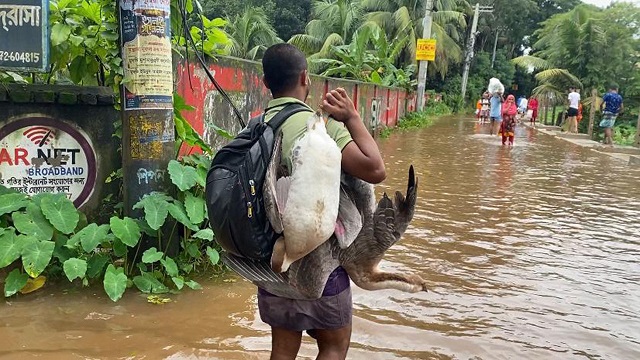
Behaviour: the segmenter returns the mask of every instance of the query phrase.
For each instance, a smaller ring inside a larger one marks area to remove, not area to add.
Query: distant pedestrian
[[[531,97],[528,102],[527,106],[529,110],[531,110],[530,124],[535,127],[536,120],[538,115],[538,101],[536,97]]]
[[[497,134],[502,120],[502,103],[505,102],[501,92],[496,92],[492,94],[490,101],[490,120],[491,124],[490,133],[492,135]]]
[[[571,87],[569,95],[568,94],[569,107],[567,111],[568,131],[570,133],[577,133],[577,116],[579,112],[580,94],[577,92],[575,87]]]
[[[513,147],[515,133],[516,121],[515,117],[516,117],[518,111],[518,107],[515,103],[515,98],[513,95],[509,95],[506,101],[502,107],[502,120],[500,128],[500,134],[502,137],[502,145],[506,145],[508,139],[508,145]]]
[[[521,114],[526,114],[527,109],[528,101],[526,97],[522,95],[518,100],[518,112]]]
[[[481,102],[480,115],[481,124],[485,124],[485,123],[489,122],[490,114],[490,100],[491,94],[487,91],[485,91],[482,96]]]
[[[623,110],[623,98],[618,93],[618,85],[613,84],[609,87],[609,91],[603,97],[603,101],[600,106],[600,110],[602,113],[602,119],[599,125],[599,127],[604,129],[604,144],[613,145],[612,136],[612,128],[614,127],[616,118]]]

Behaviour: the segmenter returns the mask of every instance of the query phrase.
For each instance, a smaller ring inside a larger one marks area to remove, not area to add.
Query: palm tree
[[[251,60],[260,59],[266,48],[271,45],[282,42],[274,29],[268,21],[267,17],[262,9],[258,7],[247,7],[242,14],[237,15],[232,21],[227,24],[227,31],[230,36],[231,42],[229,49],[231,55]]]
[[[439,74],[444,78],[450,65],[461,62],[463,58],[463,50],[460,46],[463,34],[461,30],[467,26],[464,13],[458,10],[470,8],[466,0],[433,0],[432,25],[432,37],[437,39],[436,57],[435,64],[431,69]],[[424,16],[424,11],[428,1],[424,0],[362,0],[362,7],[368,11],[367,20],[375,22],[393,36],[401,32],[408,31],[413,39],[417,39],[422,33],[422,24]],[[404,63],[411,63],[415,61],[416,41],[412,41],[407,44],[403,58]]]
[[[303,51],[309,57],[311,70],[320,70],[316,67],[315,69],[312,60],[330,57],[332,46],[342,45],[350,43],[356,30],[359,28],[362,23],[363,11],[359,0],[317,0],[313,2],[312,15],[313,19],[309,22],[305,29],[305,33],[293,35],[288,41]]]

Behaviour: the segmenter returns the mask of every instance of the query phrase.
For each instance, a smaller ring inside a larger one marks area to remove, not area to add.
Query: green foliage
[[[602,9],[583,4],[568,12],[555,15],[543,22],[542,27],[535,32],[535,36],[538,40],[533,45],[536,51],[532,56],[523,56],[513,60],[517,65],[527,68],[534,67],[538,72],[535,77],[540,83],[540,88],[533,91],[538,93],[549,92],[543,89],[553,89],[563,91],[570,85],[577,85],[586,89],[597,88],[602,92],[610,81],[615,80],[628,95],[640,95],[640,82],[637,77],[629,74],[637,74],[637,65],[640,60],[640,40],[637,36],[640,19],[640,9],[635,5],[627,3],[617,3],[606,9]]]
[[[87,223],[81,220],[80,214],[70,201],[61,195],[45,193],[31,199],[0,186],[0,208],[5,211],[0,217],[0,222],[5,225],[0,228],[0,268],[6,267],[22,259],[22,270],[16,269],[5,282],[5,296],[12,296],[24,286],[29,278],[35,278],[44,273],[52,277],[62,272],[70,282],[80,278],[83,287],[101,279],[106,293],[114,301],[120,300],[130,283],[145,293],[162,293],[170,291],[171,287],[179,290],[186,286],[195,289],[200,287],[198,283],[189,278],[196,269],[214,268],[221,270],[219,249],[215,243],[213,232],[208,227],[204,194],[205,177],[211,158],[205,155],[190,155],[179,161],[171,161],[169,172],[174,185],[180,189],[175,198],[162,193],[152,193],[143,197],[133,208],[144,210],[144,219],[113,216],[108,224]],[[172,258],[166,255],[166,249],[153,247],[143,252],[139,264],[131,264],[130,253],[137,251],[143,232],[152,237],[164,236],[159,231],[170,219],[175,220],[184,227],[173,226],[174,231],[180,231],[180,252]]]
[[[428,127],[432,125],[435,117],[451,114],[452,112],[450,108],[442,101],[434,101],[430,99],[425,105],[425,110],[418,112],[409,112],[400,119],[396,128],[384,128],[379,135],[383,138],[388,138],[394,131],[402,131],[420,129]]]
[[[271,45],[282,42],[275,30],[271,25],[264,11],[259,7],[254,8],[250,7],[246,7],[242,13],[237,15],[227,24],[226,29],[229,34],[231,39],[230,54],[234,56],[251,60],[255,60],[261,58],[265,50]]]
[[[52,81],[62,83],[71,82],[76,84],[110,86],[116,86],[122,75],[121,60],[119,56],[118,29],[116,10],[116,2],[112,0],[50,0],[50,8],[49,23],[51,24],[50,49],[51,69],[43,81],[48,83]]]
[[[318,58],[311,60],[325,70],[322,75],[329,76],[336,76],[387,86],[405,87],[408,91],[416,87],[417,81],[410,79],[415,71],[415,65],[410,65],[403,69],[398,69],[394,64],[396,60],[401,54],[407,43],[411,41],[410,34],[405,32],[392,39],[388,39],[384,31],[376,23],[372,23],[362,27],[354,33],[354,40],[348,45],[332,46],[331,51],[332,58]]]

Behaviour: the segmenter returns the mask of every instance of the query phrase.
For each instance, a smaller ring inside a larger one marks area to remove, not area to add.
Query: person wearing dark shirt
[[[600,110],[602,113],[602,119],[599,125],[599,127],[604,129],[604,144],[613,145],[612,136],[613,128],[617,117],[623,110],[623,99],[618,93],[618,89],[617,85],[612,85],[607,93],[603,97],[603,101],[600,106]]]

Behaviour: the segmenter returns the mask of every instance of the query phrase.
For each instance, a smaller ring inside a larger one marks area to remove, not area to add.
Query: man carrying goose
[[[258,306],[261,319],[272,327],[272,359],[295,359],[301,344],[301,338],[304,331],[317,340],[319,352],[317,359],[345,359],[350,344],[352,313],[350,279],[361,288],[372,290],[391,288],[412,292],[426,291],[426,282],[417,276],[382,272],[377,267],[387,249],[400,239],[412,217],[416,200],[417,180],[411,167],[406,196],[397,191],[392,200],[385,194],[376,206],[372,184],[383,182],[386,176],[384,164],[377,145],[365,126],[346,91],[341,88],[328,91],[317,113],[304,103],[309,94],[310,84],[305,55],[291,44],[276,44],[266,50],[262,60],[264,85],[270,90],[273,97],[265,110],[263,121],[268,124],[272,120],[278,123],[272,153],[261,190],[266,214],[274,231],[281,235],[275,243],[270,259],[256,261],[238,256],[233,251],[223,252],[223,259],[232,269],[258,286]],[[281,121],[291,103],[306,107]]]

